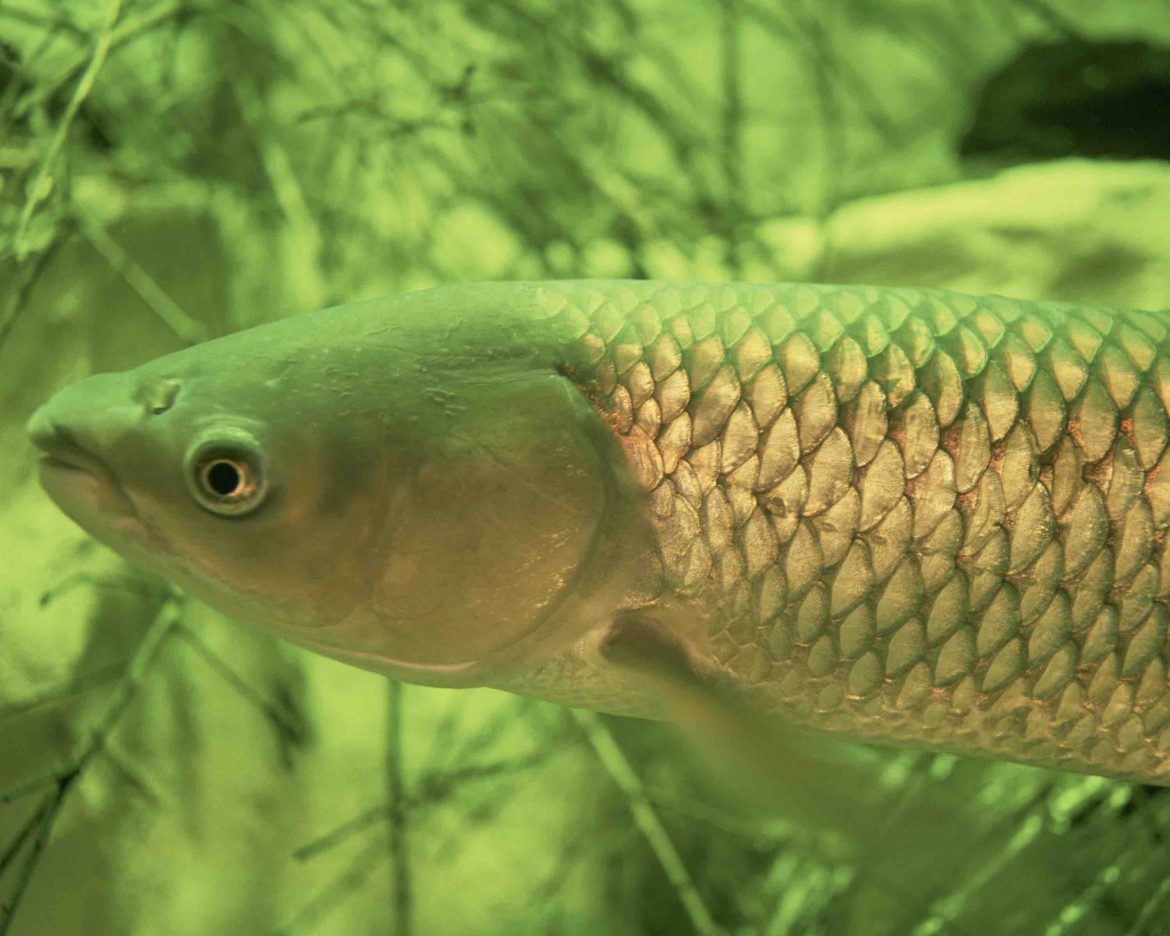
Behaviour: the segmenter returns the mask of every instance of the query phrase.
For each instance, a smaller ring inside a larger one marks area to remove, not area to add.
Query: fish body
[[[437,685],[483,685],[609,711],[669,718],[659,693],[632,668],[614,665],[605,649],[632,619],[660,638],[664,657],[734,690],[741,704],[797,724],[863,740],[983,755],[1163,784],[1170,783],[1170,685],[1167,681],[1170,499],[1170,319],[1159,314],[923,290],[844,286],[572,281],[452,286],[288,319],[167,356],[124,375],[99,375],[64,391],[32,419],[32,437],[53,455],[43,480],[61,507],[102,540],[224,610],[315,650],[399,677]],[[256,510],[196,502],[219,454],[258,480]]]

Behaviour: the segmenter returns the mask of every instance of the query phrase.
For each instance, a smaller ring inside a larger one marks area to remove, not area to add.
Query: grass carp
[[[1170,783],[1170,684],[1167,679],[1170,584],[1170,349],[1165,315],[917,289],[840,286],[568,281],[455,285],[288,318],[177,352],[125,373],[93,376],[61,391],[30,420],[48,494],[97,539],[225,612],[327,655],[409,681],[446,686],[486,685],[598,710],[670,718],[670,706],[643,662],[731,692],[748,709],[861,740],[983,755],[1162,784]]]

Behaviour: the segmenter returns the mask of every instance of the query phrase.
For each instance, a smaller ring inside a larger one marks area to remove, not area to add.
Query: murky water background
[[[747,934],[1154,934],[1170,932],[1170,796],[1161,790],[953,757],[860,748],[848,755],[872,773],[871,834],[850,841],[798,816],[748,816],[714,792],[670,729],[558,709],[488,691],[449,692],[400,686],[287,647],[169,594],[87,539],[40,494],[21,424],[54,389],[91,372],[128,367],[197,339],[333,303],[458,280],[581,276],[840,281],[925,285],[1153,309],[1170,308],[1170,7],[1140,0],[992,0],[977,4],[700,0],[438,0],[434,2],[159,0],[0,4],[0,792],[0,934],[731,932]]]

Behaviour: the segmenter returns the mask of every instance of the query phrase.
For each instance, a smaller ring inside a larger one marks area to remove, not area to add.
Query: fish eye
[[[187,483],[197,503],[211,512],[223,516],[239,516],[252,512],[263,502],[267,492],[264,459],[258,444],[246,433],[236,431],[208,439],[202,439],[192,446],[187,457]]]

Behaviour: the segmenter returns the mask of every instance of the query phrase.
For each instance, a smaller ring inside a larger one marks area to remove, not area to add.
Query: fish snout
[[[26,433],[33,444],[47,454],[53,454],[54,449],[59,447],[63,437],[62,429],[55,423],[50,407],[46,404],[38,408],[26,424]]]
[[[139,424],[145,411],[141,403],[135,400],[132,382],[127,374],[99,374],[84,379],[61,390],[35,411],[25,427],[30,441],[50,458],[81,468],[88,468],[114,447],[125,434]]]

